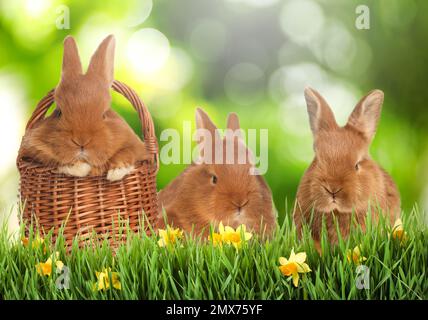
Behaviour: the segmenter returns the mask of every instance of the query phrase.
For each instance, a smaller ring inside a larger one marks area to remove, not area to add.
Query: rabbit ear
[[[237,114],[235,113],[229,113],[227,120],[227,128],[231,130],[232,130],[236,137],[242,139],[242,137],[240,127],[239,118]]]
[[[373,90],[359,101],[349,118],[348,124],[364,134],[367,139],[371,141],[375,134],[380,117],[382,106],[384,99],[384,93],[380,90]]]
[[[204,129],[208,130],[211,134],[213,138],[216,136],[220,137],[217,128],[214,123],[213,123],[209,117],[206,112],[205,112],[200,108],[198,107],[196,111],[196,123],[197,129]]]
[[[235,131],[240,129],[239,118],[237,114],[232,112],[233,113],[229,113],[227,120],[227,128],[228,128]]]
[[[115,39],[113,35],[109,35],[108,37],[104,39],[95,52],[91,58],[87,73],[87,74],[99,76],[110,86],[114,79],[114,59],[115,43]]]
[[[338,126],[333,113],[331,109],[327,103],[321,95],[317,91],[309,87],[305,89],[304,93],[307,105],[307,107],[311,129],[315,136],[322,130],[329,130],[337,128]]]
[[[64,41],[64,47],[63,58],[61,80],[65,80],[76,77],[82,74],[82,67],[78,51],[77,45],[73,37],[67,36]]]
[[[246,163],[255,164],[254,156],[250,149],[248,149],[242,136],[238,115],[235,113],[229,113],[227,120],[227,129],[229,129],[225,131],[225,139],[227,144],[232,143],[234,147],[234,157],[233,161],[237,161],[236,163],[243,163],[241,162],[244,158]]]
[[[207,130],[205,132],[201,132],[198,135],[198,140],[197,140],[200,152],[200,156],[207,161],[212,161],[215,157],[215,145],[221,142],[221,138],[216,126],[214,124],[209,117],[201,108],[197,108],[195,116],[196,116],[196,124],[198,131],[201,129]],[[210,137],[208,137],[203,133],[208,133]]]

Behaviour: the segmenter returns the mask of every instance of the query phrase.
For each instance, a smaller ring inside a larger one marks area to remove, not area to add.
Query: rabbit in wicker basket
[[[375,134],[381,111],[384,95],[381,90],[374,90],[361,99],[350,116],[348,122],[344,127],[340,127],[336,122],[334,115],[327,103],[317,91],[307,87],[305,94],[309,116],[310,126],[314,136],[314,143],[315,157],[302,179],[298,188],[294,219],[299,231],[304,223],[309,223],[318,251],[322,227],[322,222],[324,217],[329,239],[332,243],[337,243],[338,237],[333,217],[337,219],[341,234],[344,238],[348,235],[353,213],[357,222],[364,228],[364,220],[369,209],[376,220],[381,211],[392,221],[400,215],[400,198],[398,190],[392,179],[369,155],[369,147]]]
[[[189,232],[193,230],[197,234],[208,234],[210,224],[216,225],[221,222],[236,228],[241,224],[245,224],[247,228],[256,232],[270,234],[276,226],[276,219],[273,206],[271,191],[261,175],[250,174],[254,169],[252,153],[245,145],[240,133],[239,119],[236,114],[230,114],[227,123],[228,131],[235,133],[221,138],[217,129],[205,112],[198,108],[196,112],[196,122],[198,130],[204,130],[212,138],[206,139],[200,136],[198,142],[200,153],[200,159],[186,168],[184,172],[159,193],[159,201],[163,210],[159,213],[157,226],[163,227],[166,219],[169,224]],[[221,163],[215,160],[216,149],[214,141],[217,141],[218,150],[223,150]],[[233,153],[233,161],[225,162],[228,147]],[[237,161],[239,151],[243,155],[244,161]]]
[[[122,118],[110,108],[111,100],[110,89],[114,79],[114,61],[115,39],[110,34],[99,46],[91,59],[87,72],[83,73],[76,42],[70,35],[65,39],[61,79],[54,92],[56,108],[52,114],[44,119],[34,128],[27,130],[22,142],[20,153],[23,158],[56,168],[61,173],[78,177],[107,174],[107,179],[111,181],[119,180],[132,171],[136,162],[148,160],[148,154],[145,145]]]

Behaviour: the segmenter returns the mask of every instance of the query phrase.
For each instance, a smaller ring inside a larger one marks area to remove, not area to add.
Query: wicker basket
[[[135,170],[119,181],[111,182],[107,180],[105,176],[92,176],[81,178],[55,173],[53,168],[29,161],[18,155],[17,164],[20,174],[20,195],[23,206],[22,218],[26,226],[27,233],[31,224],[38,227],[42,232],[46,233],[53,229],[53,240],[55,240],[62,225],[65,239],[69,245],[75,236],[79,236],[79,243],[83,244],[94,232],[103,236],[107,234],[109,239],[116,239],[123,230],[120,221],[126,221],[132,231],[149,231],[148,222],[153,226],[158,208],[157,198],[156,177],[159,168],[158,153],[158,147],[152,119],[147,109],[134,91],[124,84],[118,81],[114,81],[112,88],[128,99],[136,110],[142,125],[144,139],[149,151],[153,156],[153,161],[136,164]],[[38,104],[27,125],[26,130],[30,129],[43,119],[47,111],[54,101],[54,90],[51,90]],[[144,221],[144,226],[139,225]]]

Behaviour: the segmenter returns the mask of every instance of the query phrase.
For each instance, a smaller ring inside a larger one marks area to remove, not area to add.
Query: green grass
[[[140,235],[133,236],[116,250],[112,250],[106,241],[92,248],[79,249],[76,242],[67,254],[61,237],[45,251],[41,247],[32,249],[30,234],[30,245],[26,247],[10,238],[4,230],[0,234],[0,299],[424,299],[428,298],[427,266],[428,262],[428,234],[418,210],[414,210],[402,217],[408,240],[403,244],[391,237],[391,227],[382,219],[376,226],[368,219],[366,233],[356,228],[348,239],[340,241],[336,247],[330,247],[324,238],[322,245],[322,255],[319,256],[307,231],[302,240],[298,240],[294,226],[289,217],[270,241],[264,241],[254,237],[239,250],[229,246],[215,247],[209,242],[188,237],[167,248],[158,247],[157,238]],[[313,271],[302,276],[297,288],[293,286],[291,279],[282,275],[278,269],[280,256],[289,257],[292,248],[297,252],[306,251],[307,262]],[[61,290],[54,285],[58,276],[53,269],[52,276],[41,276],[36,271],[35,265],[46,260],[55,251],[60,252],[60,259],[70,270],[69,289]],[[368,259],[363,263],[370,269],[370,288],[359,290],[356,286],[356,265],[347,261],[346,252],[358,245],[361,247],[362,255]],[[118,273],[122,288],[94,291],[92,286],[96,281],[95,272],[110,267]]]

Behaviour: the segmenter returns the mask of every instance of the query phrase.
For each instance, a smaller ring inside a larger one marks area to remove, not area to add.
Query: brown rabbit
[[[110,90],[113,80],[115,40],[111,34],[101,43],[91,59],[87,72],[83,74],[77,46],[75,40],[69,35],[64,41],[64,51],[61,80],[55,91],[56,108],[52,114],[44,119],[34,128],[27,130],[22,142],[20,154],[24,157],[43,164],[57,168],[60,173],[81,177],[89,175],[100,175],[107,172],[107,179],[111,181],[119,180],[132,171],[136,162],[146,160],[148,155],[144,144],[123,119],[110,108],[111,101]]]
[[[215,161],[215,144],[211,140],[200,137],[199,144],[201,160],[192,164],[164,189],[159,194],[159,200],[166,213],[168,223],[189,232],[193,229],[196,234],[208,234],[210,224],[217,225],[220,221],[225,225],[229,225],[236,228],[239,224],[245,224],[247,228],[261,234],[273,231],[276,225],[276,218],[273,209],[271,191],[261,175],[251,175],[251,169],[254,169],[251,152],[246,147],[240,134],[239,120],[236,114],[229,114],[227,124],[228,131],[235,133],[232,135],[226,134],[225,138],[221,138],[216,127],[205,112],[198,108],[196,112],[196,122],[198,130],[206,130],[213,141],[217,141],[217,145],[222,151],[223,161]],[[233,161],[225,162],[228,143],[233,146]],[[164,218],[162,212],[159,213],[158,226],[164,227]],[[239,161],[239,152],[244,152],[244,161]]]
[[[312,234],[318,248],[322,226],[322,221],[324,217],[329,238],[332,243],[337,242],[337,235],[334,223],[333,216],[337,218],[341,233],[345,238],[349,233],[352,213],[364,230],[364,221],[369,208],[376,220],[380,209],[392,221],[400,215],[400,197],[396,186],[391,177],[369,157],[369,147],[375,134],[381,111],[384,95],[381,90],[374,90],[360,100],[349,118],[348,123],[343,127],[338,126],[332,111],[321,95],[316,91],[310,88],[305,88],[305,94],[311,129],[314,136],[314,144],[315,158],[303,176],[298,189],[294,217],[297,228],[300,233],[303,223],[310,223]]]

